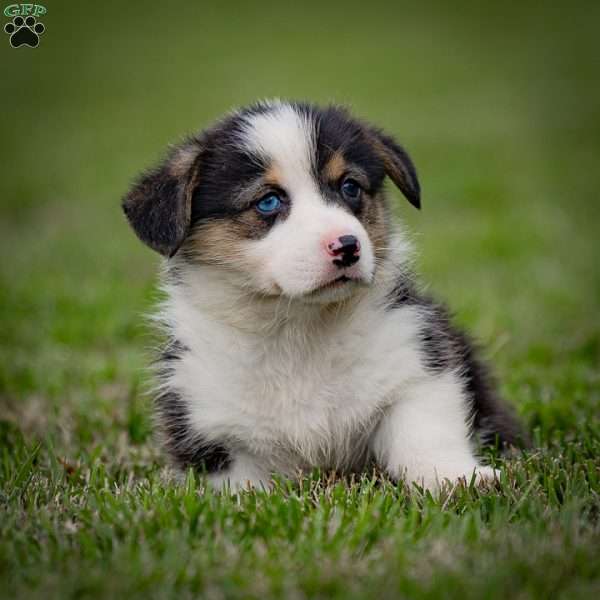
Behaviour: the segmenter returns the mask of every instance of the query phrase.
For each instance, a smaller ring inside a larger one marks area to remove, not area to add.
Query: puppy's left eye
[[[340,188],[343,196],[347,199],[351,201],[356,201],[360,195],[361,189],[359,183],[355,180],[351,178],[347,178],[343,180]]]
[[[265,216],[270,216],[275,214],[279,212],[281,208],[282,204],[281,199],[278,194],[274,193],[269,193],[256,203],[256,208],[259,213]]]

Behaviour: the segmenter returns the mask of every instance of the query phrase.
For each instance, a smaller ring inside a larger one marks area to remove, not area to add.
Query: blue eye
[[[258,212],[264,215],[272,215],[276,213],[280,210],[282,202],[280,198],[277,194],[273,193],[269,193],[259,201],[256,205]]]
[[[360,185],[353,179],[349,178],[344,180],[341,186],[341,190],[344,196],[350,199],[354,199],[358,198],[361,190]]]

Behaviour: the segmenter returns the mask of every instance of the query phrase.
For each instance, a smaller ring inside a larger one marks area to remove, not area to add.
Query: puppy
[[[420,208],[420,187],[411,158],[391,137],[335,106],[323,108],[303,103],[275,101],[260,103],[232,114],[172,150],[160,166],[143,174],[123,201],[124,212],[140,240],[164,256],[163,286],[167,297],[157,316],[168,337],[158,364],[157,416],[168,452],[178,467],[201,470],[216,487],[269,487],[272,473],[288,476],[317,467],[347,473],[376,466],[391,477],[435,488],[446,480],[495,477],[492,467],[480,465],[476,451],[480,444],[516,445],[524,435],[508,407],[499,400],[483,365],[476,357],[470,340],[453,326],[445,309],[420,292],[411,270],[411,247],[401,228],[393,224],[383,187],[387,175],[412,205]]]

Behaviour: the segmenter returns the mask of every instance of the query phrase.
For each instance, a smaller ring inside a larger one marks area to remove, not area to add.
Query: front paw
[[[265,491],[270,491],[272,487],[272,481],[269,471],[263,468],[258,460],[247,454],[241,453],[234,456],[232,463],[227,469],[216,473],[213,473],[208,476],[208,482],[215,491],[235,494],[241,492],[250,490]]]
[[[500,471],[488,466],[476,466],[468,468],[448,470],[444,469],[435,469],[432,473],[411,478],[407,476],[406,481],[412,481],[426,489],[433,491],[438,491],[445,487],[450,487],[461,484],[466,485],[470,484],[474,476],[476,485],[488,484],[500,480]]]
[[[458,484],[469,485],[474,478],[475,485],[489,484],[495,481],[499,481],[500,475],[500,471],[488,466],[478,466],[470,469],[466,469],[462,472],[455,472],[440,476],[436,472],[436,489],[440,489],[442,486],[447,485],[453,486]]]
[[[499,469],[495,469],[489,466],[480,466],[475,469],[476,479],[476,483],[499,482],[501,473]]]

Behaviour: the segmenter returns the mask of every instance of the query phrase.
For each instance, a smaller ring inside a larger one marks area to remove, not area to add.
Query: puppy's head
[[[377,264],[385,258],[388,233],[388,216],[382,188],[387,174],[413,206],[420,207],[420,190],[414,166],[405,151],[391,138],[376,129],[351,117],[344,109],[333,107],[322,109],[306,104],[269,102],[240,111],[174,149],[160,167],[144,174],[123,201],[123,209],[140,239],[161,254],[196,265],[212,265],[228,270],[231,276],[250,291],[323,303],[337,301],[348,297],[356,287],[372,282]]]

